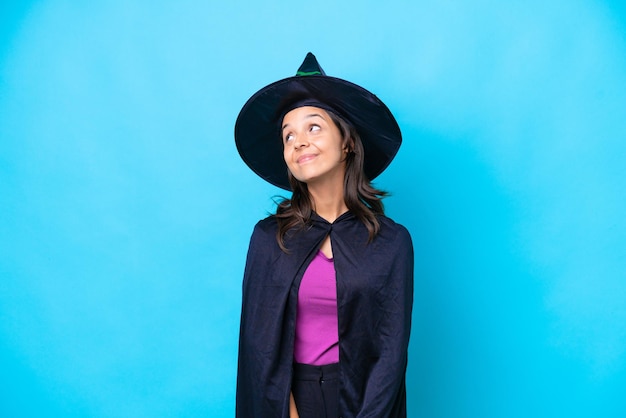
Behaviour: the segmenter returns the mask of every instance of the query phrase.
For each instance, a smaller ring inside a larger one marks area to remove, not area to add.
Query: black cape
[[[260,221],[255,227],[251,240],[244,272],[237,383],[236,414],[237,418],[252,418],[289,417],[289,400],[292,370],[295,320],[298,288],[305,270],[326,236],[330,234],[337,284],[340,373],[339,416],[344,418],[357,417],[406,417],[406,396],[405,379],[413,297],[413,249],[410,235],[404,227],[383,216],[378,217],[381,227],[375,239],[368,243],[368,231],[362,222],[348,211],[332,223],[314,214],[310,227],[287,235],[285,241],[289,253],[282,252],[276,241],[277,222],[273,216]]]

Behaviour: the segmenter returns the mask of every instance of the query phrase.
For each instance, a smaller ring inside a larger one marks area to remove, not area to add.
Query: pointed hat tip
[[[326,75],[325,73],[319,64],[315,56],[310,52],[308,52],[303,62],[297,71],[296,76],[324,75]]]

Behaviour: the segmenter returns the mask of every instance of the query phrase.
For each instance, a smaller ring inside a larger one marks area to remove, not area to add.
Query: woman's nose
[[[294,148],[300,148],[306,146],[308,143],[306,136],[307,135],[297,135],[295,139],[294,140]]]

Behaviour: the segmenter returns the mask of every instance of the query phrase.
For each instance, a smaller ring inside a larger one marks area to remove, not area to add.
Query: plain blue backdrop
[[[414,322],[407,381],[411,418],[626,417],[626,10],[620,1],[583,0],[527,1],[349,1],[345,2],[89,1],[38,0],[0,5],[0,417],[233,417],[241,279],[248,241],[254,223],[273,210],[272,196],[284,193],[258,179],[238,157],[233,140],[233,123],[243,103],[263,85],[294,74],[308,50],[314,52],[327,73],[361,84],[378,95],[394,112],[405,136],[398,157],[375,184],[393,194],[386,202],[388,215],[407,226],[414,237],[416,269]]]

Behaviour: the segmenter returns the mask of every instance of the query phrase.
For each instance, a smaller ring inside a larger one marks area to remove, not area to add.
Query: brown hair
[[[364,149],[359,136],[353,125],[330,110],[326,110],[331,119],[338,128],[343,138],[344,146],[348,146],[348,153],[346,159],[346,168],[344,180],[344,200],[347,207],[366,227],[369,233],[369,242],[373,239],[381,228],[376,215],[384,215],[384,206],[382,200],[388,194],[384,191],[374,188],[366,177],[363,170],[364,158]],[[277,240],[280,247],[283,251],[288,252],[284,240],[286,233],[293,228],[303,228],[309,224],[313,210],[313,204],[306,183],[298,181],[288,170],[288,178],[293,191],[291,199],[284,198],[278,203],[275,216],[278,222]]]

